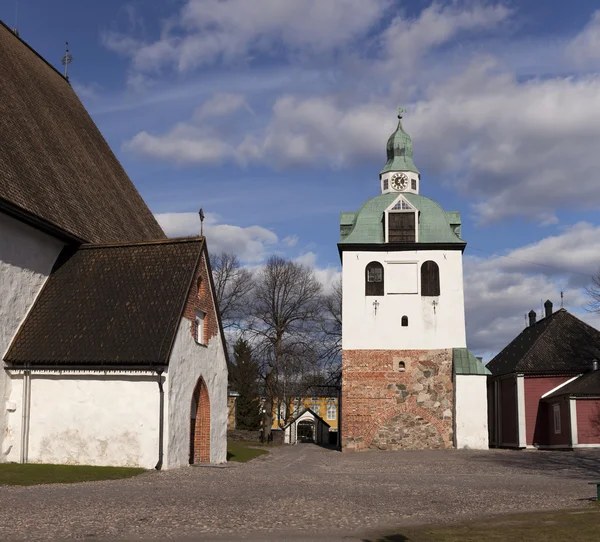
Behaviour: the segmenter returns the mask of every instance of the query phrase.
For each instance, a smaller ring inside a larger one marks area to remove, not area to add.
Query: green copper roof
[[[382,174],[391,171],[411,171],[418,174],[420,173],[413,161],[413,150],[412,141],[410,137],[403,129],[400,116],[396,131],[389,137],[387,144],[387,161],[380,173]]]
[[[353,213],[341,213],[340,229],[341,237],[340,244],[385,244],[384,229],[384,211],[401,195],[397,193],[388,193],[376,196],[366,201],[354,216],[353,224],[348,224],[348,219]],[[466,244],[457,234],[450,224],[448,216],[438,203],[424,196],[411,193],[402,193],[408,202],[419,210],[419,223],[418,227],[419,235],[418,243],[449,243]],[[458,213],[450,215],[456,220]]]
[[[491,373],[483,364],[480,360],[475,357],[467,348],[453,348],[453,362],[454,374],[471,375],[490,375]]]

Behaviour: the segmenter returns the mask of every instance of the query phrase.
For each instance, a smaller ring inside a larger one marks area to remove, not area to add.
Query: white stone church
[[[461,220],[458,212],[446,212],[434,201],[421,194],[423,179],[413,160],[412,142],[399,120],[397,128],[387,141],[387,161],[379,176],[379,194],[363,203],[358,212],[341,212],[339,249],[342,262],[343,295],[342,364],[342,446],[344,451],[373,449],[488,448],[486,377],[489,373],[466,346],[462,258],[466,243],[461,237]]]
[[[226,462],[227,384],[226,353],[204,237],[168,239],[87,113],[67,80],[7,27],[0,22],[0,357],[0,461],[106,465],[168,468],[201,462]]]

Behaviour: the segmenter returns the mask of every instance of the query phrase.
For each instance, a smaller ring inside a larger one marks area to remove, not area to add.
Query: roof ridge
[[[61,77],[66,83],[70,85],[69,80],[61,72],[39,53],[30,45],[22,38],[16,33],[5,23],[0,19],[0,26],[4,27],[9,33],[24,45],[30,50]]]
[[[189,236],[187,237],[170,238],[151,240],[115,242],[101,243],[89,243],[83,244],[78,248],[83,249],[116,248],[131,246],[157,245],[164,244],[170,244],[194,242],[200,242],[205,241],[205,236]]]

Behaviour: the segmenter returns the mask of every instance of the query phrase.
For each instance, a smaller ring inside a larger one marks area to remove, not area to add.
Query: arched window
[[[439,266],[433,261],[425,261],[421,267],[421,296],[439,296],[440,294]]]
[[[403,372],[405,371],[405,362],[401,361],[399,361],[398,364],[398,371]]]
[[[382,264],[378,262],[371,262],[366,266],[365,287],[365,296],[380,296],[384,295],[384,269]]]
[[[401,326],[403,327],[407,327],[408,325],[408,317],[406,316],[402,316],[401,321]]]

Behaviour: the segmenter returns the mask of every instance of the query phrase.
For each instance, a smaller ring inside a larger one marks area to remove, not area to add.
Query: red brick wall
[[[578,431],[578,444],[596,444],[600,445],[600,399],[576,399],[576,403]]]
[[[191,332],[194,339],[197,333],[195,319],[196,310],[199,310],[205,313],[204,324],[204,337],[203,344],[207,344],[211,339],[218,334],[218,324],[217,315],[210,285],[206,260],[206,251],[203,250],[201,258],[184,311],[184,317],[191,321]]]
[[[372,448],[391,449],[447,448],[453,445],[453,409],[452,350],[425,350],[344,350],[342,354],[343,375],[342,388],[343,419],[342,444],[344,451],[368,449]],[[405,371],[398,371],[399,361],[405,362]]]
[[[500,441],[499,446],[518,446],[517,423],[517,402],[516,381],[514,377],[499,379],[500,411],[500,420],[501,425],[500,432]]]
[[[541,396],[552,389],[572,378],[572,376],[553,376],[549,377],[539,376],[532,377],[526,376],[524,380],[525,404],[526,430],[526,441],[527,445],[539,444],[540,445],[549,444],[550,432],[548,431],[549,426],[553,431],[553,426],[548,425],[546,413],[542,407],[540,401]]]
[[[571,447],[571,436],[570,409],[569,400],[561,397],[551,402],[541,402],[539,410],[545,423],[546,431],[546,437],[544,441],[537,444],[543,445],[562,446],[567,447]],[[560,433],[556,434],[554,424],[554,404],[560,405]]]
[[[193,397],[193,402],[196,406],[195,419],[192,415],[191,422],[190,451],[190,464],[210,462],[210,402],[207,388],[204,380],[200,378],[196,386]]]

